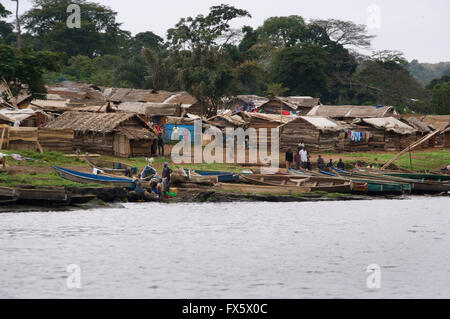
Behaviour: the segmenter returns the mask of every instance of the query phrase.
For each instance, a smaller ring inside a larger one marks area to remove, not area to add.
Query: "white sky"
[[[450,12],[450,0],[314,0],[310,1],[290,0],[194,0],[147,1],[143,0],[104,0],[100,1],[90,0],[109,6],[118,13],[117,20],[123,24],[123,29],[130,31],[134,34],[145,31],[151,31],[165,38],[167,29],[174,26],[181,17],[194,16],[200,13],[207,14],[210,6],[225,3],[239,8],[248,10],[252,15],[251,19],[238,19],[233,23],[233,27],[240,27],[244,25],[250,25],[254,27],[260,26],[267,17],[275,16],[300,15],[306,19],[325,18],[332,18],[352,21],[366,25],[369,18],[368,7],[372,4],[379,5],[381,27],[368,30],[377,37],[373,42],[373,49],[378,50],[388,49],[403,51],[408,60],[417,59],[421,62],[434,63],[444,61],[450,61],[450,43],[449,39],[450,23],[448,16]],[[15,3],[10,0],[0,0],[10,12],[15,10]],[[31,7],[31,0],[20,0],[21,13]]]

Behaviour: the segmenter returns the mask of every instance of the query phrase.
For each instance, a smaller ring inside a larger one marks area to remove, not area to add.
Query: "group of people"
[[[313,170],[312,169],[310,158],[310,155],[308,151],[305,146],[304,142],[301,142],[295,154],[289,148],[285,154],[286,169],[294,168],[298,170],[300,168],[309,170]],[[345,169],[345,165],[342,159],[341,159],[335,164],[331,158],[326,165],[322,155],[318,155],[317,164],[318,169],[323,170],[331,170],[335,167],[339,169],[344,170]]]
[[[172,170],[169,166],[167,162],[164,163],[164,167],[160,178],[156,170],[153,166],[154,162],[153,158],[147,159],[147,164],[141,173],[139,177],[134,180],[135,187],[134,191],[137,195],[139,199],[143,199],[145,195],[145,189],[142,183],[149,180],[151,189],[161,200],[166,198],[166,194],[169,190],[170,184],[170,177]]]

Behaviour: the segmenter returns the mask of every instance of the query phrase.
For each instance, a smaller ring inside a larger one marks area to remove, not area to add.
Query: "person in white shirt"
[[[299,152],[300,157],[301,161],[302,168],[306,169],[308,160],[308,154],[306,149],[304,148],[302,148]]]

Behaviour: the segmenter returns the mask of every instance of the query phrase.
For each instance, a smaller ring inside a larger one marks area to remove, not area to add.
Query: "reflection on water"
[[[237,203],[215,204],[128,204],[122,209],[102,209],[86,211],[14,213],[0,214],[0,298],[27,298],[31,297],[56,298],[102,297],[107,298],[131,297],[142,298],[301,298],[305,297],[344,298],[450,297],[450,198],[412,198],[405,200],[390,200],[308,203]],[[381,288],[373,290],[366,287],[366,267],[377,263],[381,268]],[[69,274],[66,270],[71,263],[81,266],[81,289],[68,289],[66,281]]]

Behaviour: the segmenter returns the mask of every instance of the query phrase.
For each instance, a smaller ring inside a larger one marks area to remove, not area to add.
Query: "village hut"
[[[287,151],[288,149],[297,150],[299,143],[303,142],[307,150],[311,152],[320,152],[329,151],[331,152],[342,151],[344,146],[344,135],[345,128],[336,122],[323,117],[316,117],[300,116],[289,122],[280,126],[280,151]]]
[[[276,97],[271,99],[259,107],[261,111],[267,114],[282,114],[287,115],[293,113],[300,115],[306,115],[312,108],[320,104],[320,99],[307,96],[291,96],[289,97]]]
[[[403,150],[415,141],[417,131],[412,127],[404,123],[393,117],[386,118],[370,118],[356,119],[345,127],[347,128],[344,141],[344,150],[349,152],[366,151],[396,151]],[[346,122],[342,122],[343,126]]]
[[[66,112],[55,120],[47,124],[46,127],[57,129],[71,129],[75,131],[74,143],[75,147],[83,151],[91,153],[97,153],[119,157],[138,157],[151,155],[151,147],[156,142],[157,137],[153,131],[149,129],[144,119],[135,114],[113,113]]]
[[[53,118],[52,116],[42,111],[38,111],[27,108],[28,109],[0,109],[0,124],[6,124],[17,127],[39,127],[52,120]]]
[[[405,115],[399,115],[397,118],[404,123],[412,127],[416,130],[416,140],[418,140],[433,131],[428,125],[421,121],[419,117],[415,116]],[[422,148],[433,147],[434,140],[432,139],[428,141],[426,142],[428,143],[423,143],[418,147]]]
[[[119,111],[128,111],[135,112],[135,110],[139,110],[139,114],[145,115],[151,117],[156,117],[175,116],[182,117],[188,113],[200,115],[201,113],[200,106],[197,100],[192,96],[186,92],[176,92],[158,91],[150,89],[146,90],[142,89],[114,88],[104,89],[103,93],[108,100],[112,102]]]
[[[430,126],[433,130],[439,130],[441,133],[432,140],[433,146],[450,148],[450,134],[449,130],[450,126],[450,115],[436,115],[434,116],[430,115],[420,117],[421,121],[426,124]]]
[[[358,118],[378,118],[395,116],[397,114],[393,106],[365,106],[343,105],[318,105],[311,109],[307,116],[319,116],[326,117],[342,121],[346,121],[350,122]]]
[[[252,111],[259,108],[270,100],[268,98],[255,95],[238,95],[231,98],[226,101],[225,105],[226,109],[231,110],[235,112],[244,111]]]
[[[252,112],[239,112],[234,114],[241,116],[240,117],[247,123],[245,127],[248,129],[252,129],[251,132],[253,132],[250,136],[251,139],[256,137],[252,135],[257,133],[257,139],[258,143],[263,142],[263,141],[259,139],[263,136],[265,136],[267,146],[269,150],[271,148],[272,132],[273,129],[279,130],[280,126],[289,122],[297,118],[297,116],[287,115],[283,115],[267,114]]]

